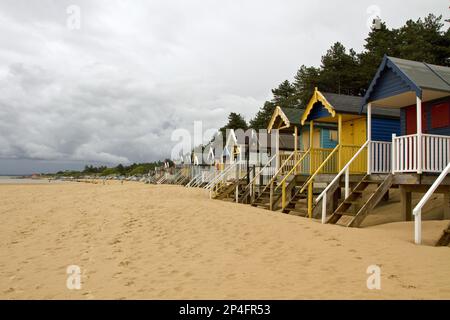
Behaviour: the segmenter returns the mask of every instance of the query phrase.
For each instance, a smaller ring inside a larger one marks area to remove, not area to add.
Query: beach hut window
[[[330,130],[329,133],[329,139],[332,141],[336,141],[337,143],[338,139],[338,132],[335,130]]]

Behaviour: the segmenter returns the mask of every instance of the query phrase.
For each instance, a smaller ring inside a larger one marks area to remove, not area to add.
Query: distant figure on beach
[[[121,182],[122,186],[124,182],[122,179]]]

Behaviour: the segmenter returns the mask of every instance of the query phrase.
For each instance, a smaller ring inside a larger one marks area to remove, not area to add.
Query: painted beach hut
[[[369,119],[379,110],[398,110],[401,116],[400,131],[393,134],[388,144],[390,152],[385,154],[376,153],[379,148],[370,148],[368,173],[379,171],[379,167],[388,163],[383,171],[394,175],[393,181],[401,188],[403,213],[408,221],[412,219],[411,200],[411,193],[428,191],[422,200],[414,210],[416,225],[415,239],[418,244],[421,240],[421,209],[433,192],[442,192],[444,196],[444,218],[450,218],[450,182],[447,176],[450,168],[450,68],[414,61],[385,56],[375,75],[363,100],[361,111],[366,111]],[[368,139],[372,145],[377,145],[375,127],[368,127]]]
[[[287,173],[310,146],[310,133],[309,124],[301,125],[301,118],[304,112],[302,109],[285,108],[277,106],[268,125],[268,130],[269,134],[274,134],[277,132],[278,137],[274,151],[279,155],[276,167],[278,168],[282,167],[282,173]],[[313,133],[316,138],[314,141],[314,148],[334,148],[337,143],[337,125],[322,123],[315,127]]]
[[[322,92],[316,89],[301,119],[301,125],[308,123],[312,129],[318,124],[329,123],[333,123],[337,125],[337,141],[334,156],[329,158],[326,165],[321,172],[338,173],[367,141],[368,122],[366,114],[360,112],[360,106],[362,102],[362,97]],[[393,133],[399,132],[399,114],[398,110],[386,109],[378,109],[372,114],[371,125],[375,132],[377,139],[381,141],[389,141]],[[315,172],[320,164],[324,162],[329,155],[333,152],[330,148],[322,148],[318,150],[313,146],[311,160],[311,173]],[[358,160],[353,163],[350,167],[350,173],[365,173],[367,170],[367,157],[362,153]],[[313,145],[318,138],[311,132],[310,136]]]
[[[300,125],[309,127],[309,148],[297,163],[293,171],[283,179],[278,187],[282,189],[281,208],[286,213],[297,210],[298,202],[307,199],[307,215],[312,218],[314,206],[314,195],[326,184],[327,193],[331,188],[334,194],[332,208],[336,208],[337,198],[340,194],[340,176],[345,173],[345,194],[348,195],[350,188],[350,184],[359,184],[367,172],[367,115],[359,113],[363,97],[352,96],[321,92],[316,88],[305,110],[301,116]],[[394,132],[399,129],[399,110],[381,109],[372,114],[371,122],[376,129],[380,140],[388,140]],[[328,147],[323,147],[320,135],[315,134],[315,128],[324,124],[337,126],[337,135],[334,146]],[[302,175],[306,178],[300,180],[290,176]]]

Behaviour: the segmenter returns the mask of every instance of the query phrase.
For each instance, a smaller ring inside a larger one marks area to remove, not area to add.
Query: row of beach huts
[[[180,157],[173,168],[162,168],[153,177],[151,183],[170,183],[203,188],[209,191],[211,198],[238,202],[275,211],[318,219],[323,223],[343,225],[349,227],[359,227],[364,220],[380,202],[388,197],[390,189],[400,189],[402,213],[406,221],[415,221],[415,243],[421,244],[421,210],[434,193],[443,194],[444,219],[450,219],[450,177],[446,177],[450,170],[450,68],[385,56],[382,61],[364,97],[328,93],[316,88],[306,108],[302,109],[276,108],[267,127],[267,135],[251,130],[244,133],[229,129],[225,139],[219,135],[206,146],[198,147],[190,154]],[[446,229],[437,245],[450,245],[450,228]],[[412,207],[412,193],[425,194],[416,206]]]

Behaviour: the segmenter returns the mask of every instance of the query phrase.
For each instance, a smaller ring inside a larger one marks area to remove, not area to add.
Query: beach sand
[[[376,215],[367,220],[365,229],[348,229],[340,226],[322,225],[316,221],[222,201],[210,200],[204,190],[188,189],[177,186],[156,186],[127,182],[123,186],[109,181],[109,185],[80,183],[37,185],[0,185],[0,298],[5,299],[380,299],[450,299],[450,247],[436,248],[431,246],[439,237],[449,221],[424,221],[423,226],[424,247],[413,245],[413,223],[400,222],[371,226],[381,222],[401,220],[394,194],[390,203],[379,208]],[[80,290],[69,290],[66,286],[66,267],[77,264],[82,270],[82,286]],[[381,266],[381,290],[367,290],[367,267],[375,264]]]

